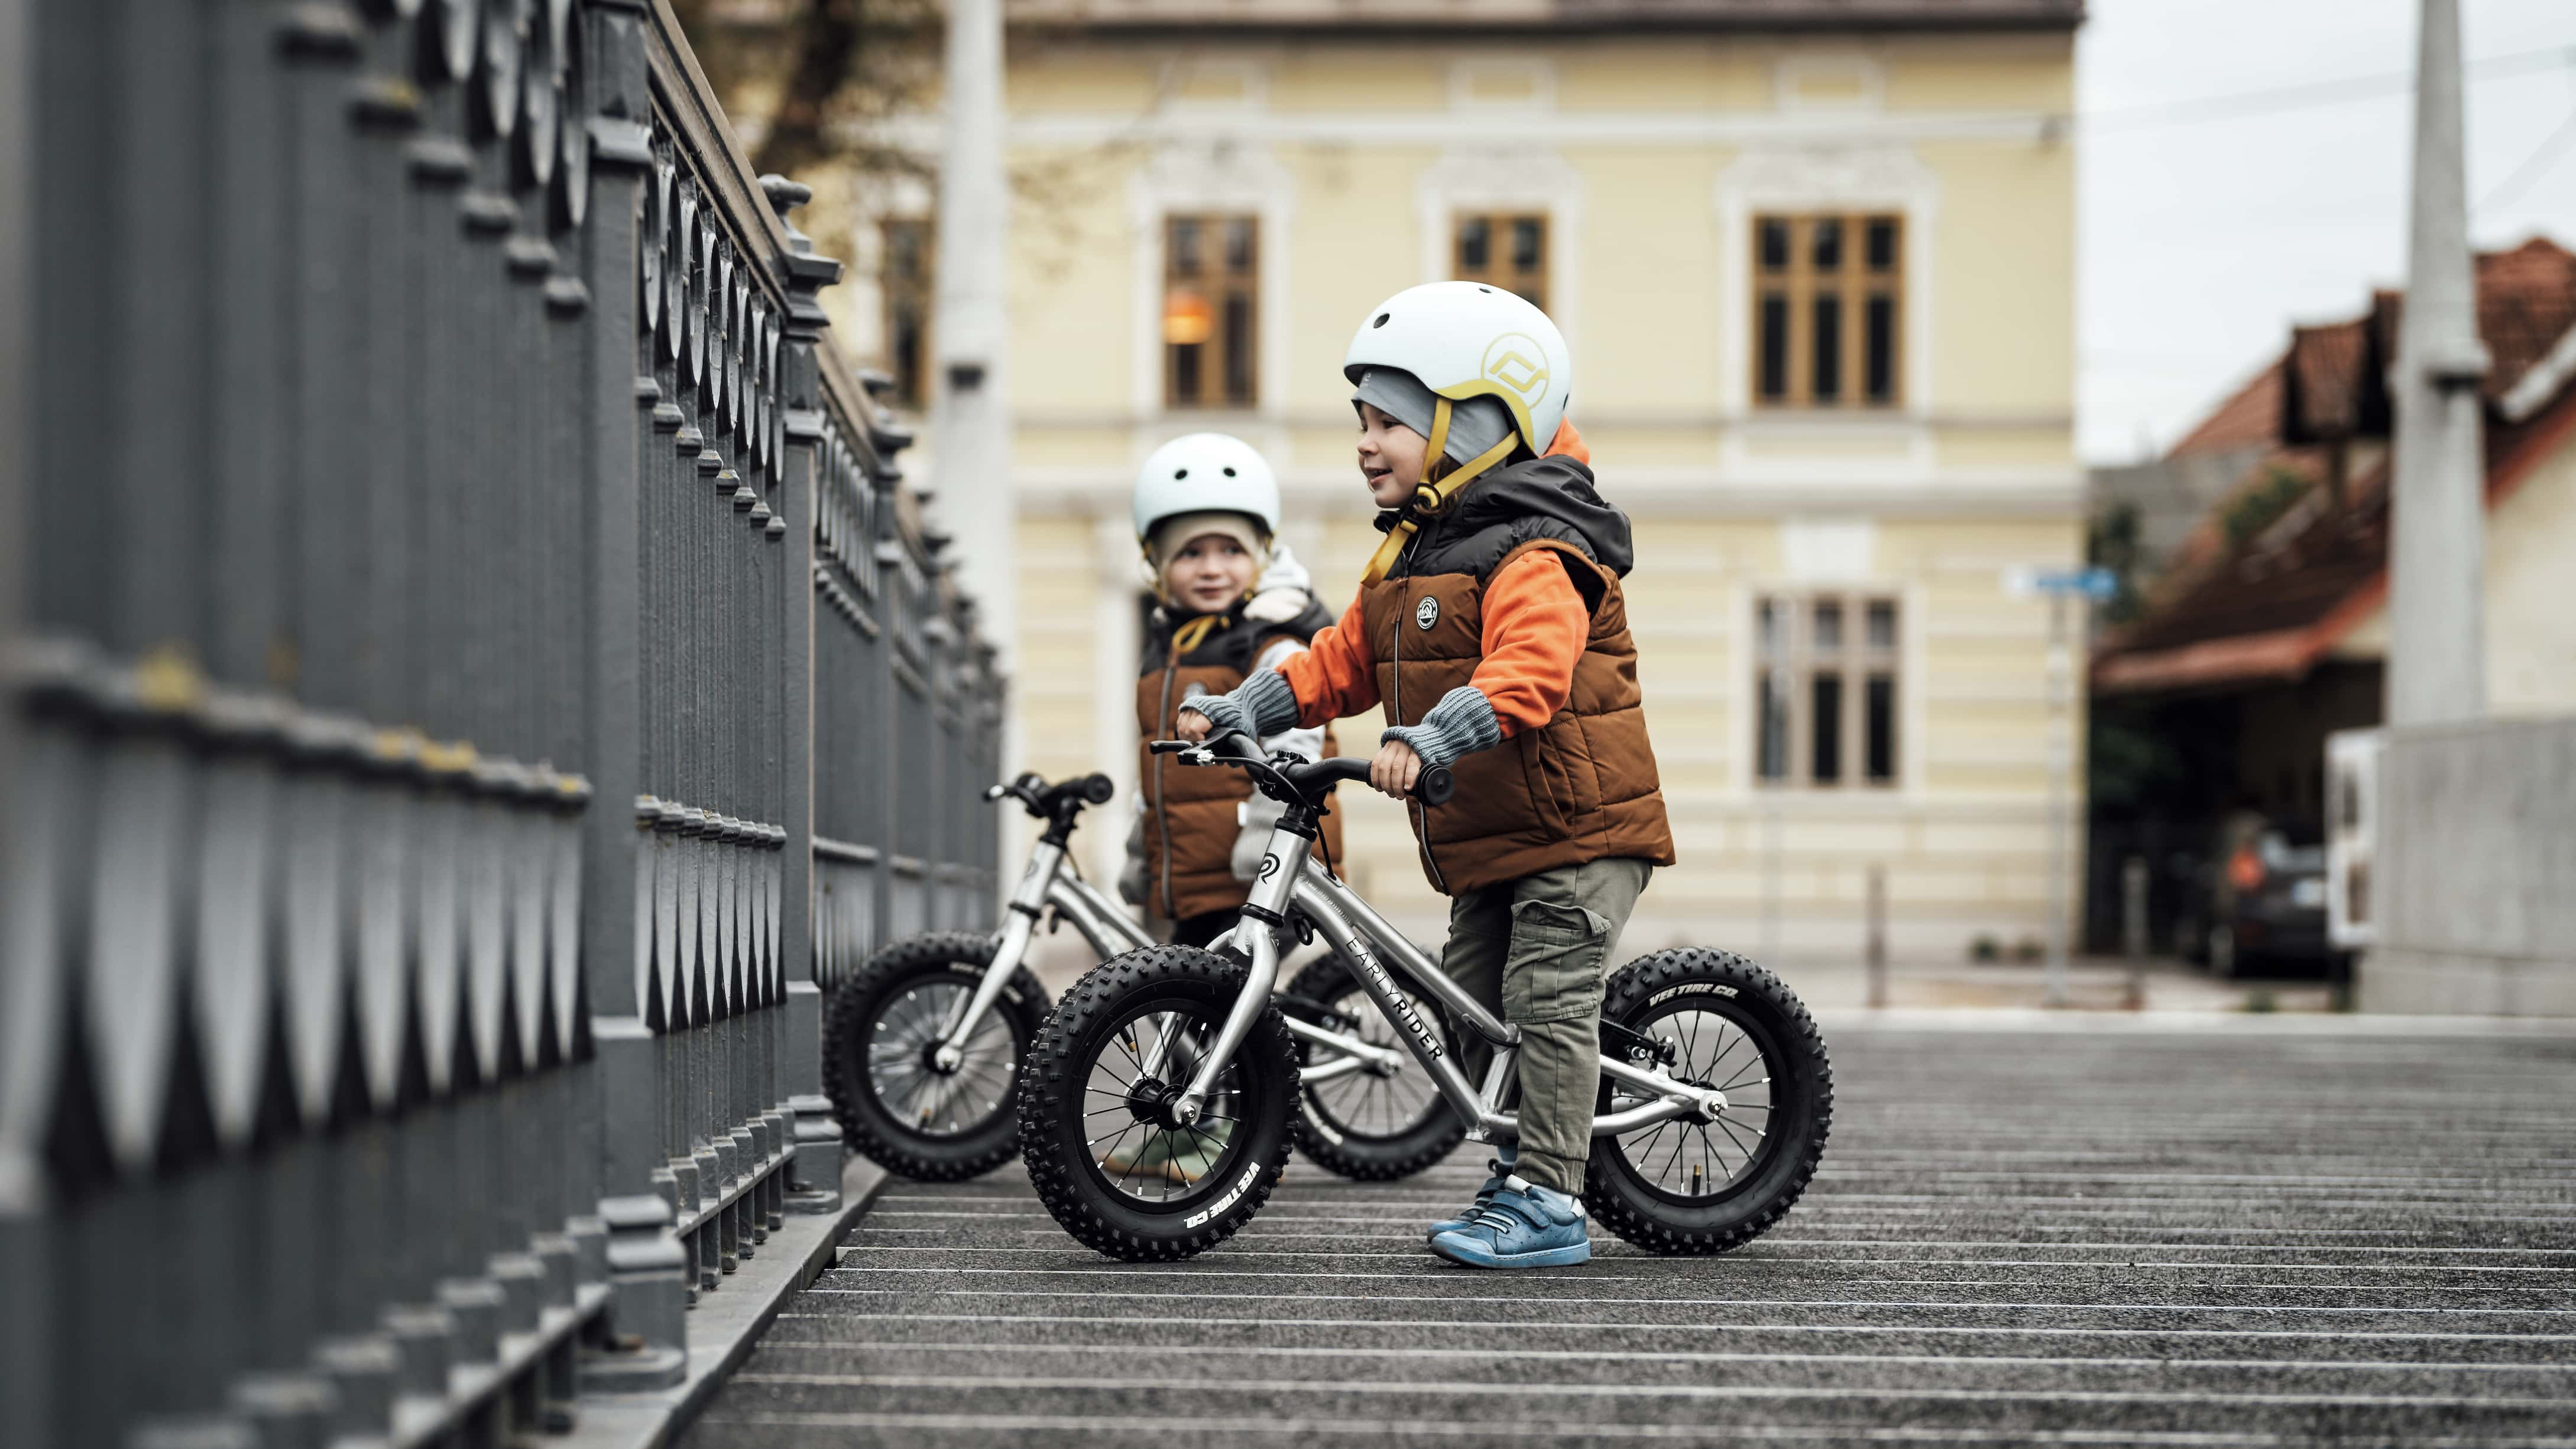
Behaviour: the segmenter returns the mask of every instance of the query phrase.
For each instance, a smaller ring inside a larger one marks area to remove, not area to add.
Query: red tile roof
[[[2340,506],[2319,484],[2332,470],[2338,446],[2388,437],[2387,364],[2395,352],[2402,297],[2381,291],[2367,314],[2340,323],[2296,329],[2284,357],[2222,404],[2171,451],[2175,456],[2268,445],[2236,491],[2212,511],[2159,580],[2140,619],[2107,634],[2093,656],[2094,687],[2107,693],[2222,687],[2301,676],[2370,612],[2384,595],[2389,519],[2386,455],[2346,480]],[[2480,256],[2477,263],[2479,326],[2496,364],[2482,389],[2491,402],[2507,392],[2576,325],[2576,255],[2538,237],[2510,251]],[[2486,434],[2488,506],[2511,492],[2539,459],[2576,436],[2576,388],[2562,384],[2549,404],[2515,422],[2490,412]],[[2307,485],[2296,503],[2251,539],[2230,540],[2223,521],[2244,496],[2286,469]]]

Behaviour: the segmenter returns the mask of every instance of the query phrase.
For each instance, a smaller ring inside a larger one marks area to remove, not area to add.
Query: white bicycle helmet
[[[1480,396],[1497,397],[1511,412],[1516,429],[1531,452],[1544,455],[1564,420],[1573,378],[1570,352],[1559,330],[1540,308],[1504,289],[1469,281],[1442,281],[1405,289],[1373,309],[1359,327],[1346,356],[1344,372],[1355,385],[1370,368],[1395,368],[1412,374],[1436,395],[1456,402]]]
[[[1145,462],[1134,485],[1132,501],[1134,526],[1140,547],[1148,544],[1155,526],[1167,518],[1186,513],[1233,512],[1252,516],[1265,540],[1276,535],[1280,520],[1280,493],[1272,470],[1256,449],[1239,439],[1218,433],[1197,433],[1174,439],[1156,450]]]

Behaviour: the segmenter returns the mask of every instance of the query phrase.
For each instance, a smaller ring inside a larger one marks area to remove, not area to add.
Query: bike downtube
[[[1332,897],[1314,888],[1298,891],[1298,907],[1353,969],[1360,984],[1389,1023],[1404,1028],[1403,1045],[1430,1076],[1436,1088],[1463,1120],[1490,1129],[1510,1122],[1485,1110],[1477,1089],[1464,1078],[1436,1028],[1398,994],[1395,981],[1377,958],[1382,946],[1343,915]]]
[[[1297,894],[1298,907],[1314,917],[1320,908],[1341,917],[1370,940],[1380,944],[1379,952],[1416,985],[1457,1015],[1468,1028],[1497,1046],[1515,1046],[1521,1038],[1518,1029],[1503,1021],[1466,992],[1434,962],[1422,957],[1407,939],[1345,884],[1317,873],[1301,880]]]

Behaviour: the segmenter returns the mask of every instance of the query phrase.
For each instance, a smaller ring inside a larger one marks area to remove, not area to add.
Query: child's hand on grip
[[[1206,738],[1212,727],[1211,721],[1204,715],[1185,707],[1176,713],[1174,730],[1177,738],[1194,743],[1201,742]]]
[[[1401,740],[1390,740],[1385,742],[1371,763],[1370,782],[1372,787],[1392,797],[1404,798],[1417,782],[1422,769],[1422,760],[1413,747]]]

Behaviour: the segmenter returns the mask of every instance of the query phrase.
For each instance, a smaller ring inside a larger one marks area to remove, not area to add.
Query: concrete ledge
[[[2373,1012],[2468,1011],[2517,1016],[2576,1018],[2576,961],[2383,947],[2368,952],[2357,975],[2361,1005]]]
[[[573,1432],[545,1442],[568,1449],[661,1449],[677,1437],[754,1348],[786,1301],[834,1265],[838,1245],[888,1180],[883,1168],[856,1156],[845,1162],[842,1176],[843,1206],[838,1212],[811,1216],[789,1215],[752,1257],[688,1312],[687,1376],[674,1388],[646,1394],[585,1395],[578,1401]]]
[[[2256,1037],[2461,1037],[2576,1038],[2576,1018],[2350,1013],[2272,1013],[2196,1011],[2088,1011],[2032,1009],[1825,1009],[1814,1013],[1831,1046],[1834,1035],[1875,1032],[2023,1032],[2061,1034],[2186,1034]]]

